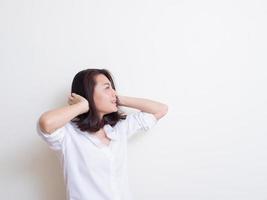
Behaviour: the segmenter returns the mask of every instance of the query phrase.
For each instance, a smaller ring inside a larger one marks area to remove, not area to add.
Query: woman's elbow
[[[154,114],[155,118],[158,120],[163,117],[168,113],[168,106],[165,104],[164,103],[161,107],[161,108],[158,112]]]
[[[45,133],[50,134],[53,132],[50,127],[49,122],[45,116],[43,115],[42,114],[39,118],[39,121],[38,121],[40,129]]]

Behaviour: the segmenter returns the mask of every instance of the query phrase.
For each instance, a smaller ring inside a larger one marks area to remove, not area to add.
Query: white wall
[[[28,0],[0,0],[0,7],[0,71],[1,75],[0,86],[1,92],[0,189],[1,199],[40,200],[64,200],[64,190],[63,179],[56,156],[39,137],[35,131],[35,123],[40,114],[46,110],[65,105],[73,76],[80,70],[91,67],[106,68],[113,73],[119,94],[131,96],[144,97],[161,101],[169,105],[169,112],[148,135],[139,134],[130,141],[129,158],[130,184],[137,200],[256,200],[267,200],[267,154],[266,141],[267,97],[266,93],[267,77],[266,62],[267,44],[267,3],[263,0],[188,1],[162,0],[107,1],[99,0],[85,0],[81,1],[59,0],[32,1]]]

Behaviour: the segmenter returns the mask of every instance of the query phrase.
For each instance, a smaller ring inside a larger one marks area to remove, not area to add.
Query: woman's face
[[[93,96],[97,111],[101,118],[106,114],[114,112],[117,112],[118,110],[116,102],[116,92],[112,87],[111,83],[108,78],[104,75],[102,74],[100,74],[95,77],[96,84],[94,90],[94,96]]]

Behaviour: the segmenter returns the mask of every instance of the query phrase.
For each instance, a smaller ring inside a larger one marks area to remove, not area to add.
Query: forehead
[[[99,74],[95,77],[96,83],[96,84],[101,85],[107,84],[107,83],[111,85],[111,83],[108,78],[104,75],[103,74]]]

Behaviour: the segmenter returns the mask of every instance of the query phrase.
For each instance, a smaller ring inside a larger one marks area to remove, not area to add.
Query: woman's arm
[[[151,100],[143,98],[130,97],[126,96],[120,96],[119,94],[118,99],[118,105],[120,106],[124,106],[133,108],[149,113],[153,114],[157,120],[163,117],[168,111],[168,106],[165,104]]]
[[[42,114],[39,119],[39,125],[41,130],[46,133],[49,134],[53,133],[55,130],[63,126],[68,122],[77,116],[83,113],[88,112],[89,108],[89,106],[88,101],[79,95],[72,93],[72,96],[69,97],[69,102],[68,100],[69,105],[59,108],[48,111]]]

